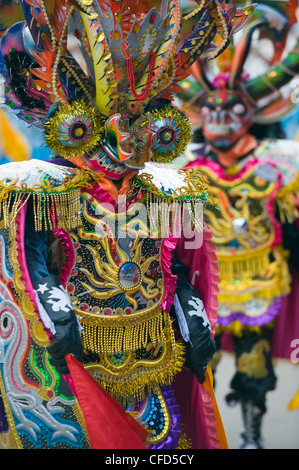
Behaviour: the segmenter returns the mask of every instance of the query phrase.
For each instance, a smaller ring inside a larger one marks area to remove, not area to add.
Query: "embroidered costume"
[[[211,230],[220,272],[218,321],[215,340],[219,351],[223,332],[233,333],[237,372],[230,384],[235,392],[228,397],[229,401],[241,400],[245,430],[242,436],[242,448],[262,447],[261,430],[261,419],[266,410],[266,392],[275,388],[276,379],[271,361],[273,324],[281,308],[282,298],[290,292],[291,278],[288,263],[290,240],[299,232],[294,224],[297,213],[298,181],[298,157],[299,147],[297,142],[279,139],[275,133],[261,140],[254,132],[253,122],[266,123],[276,121],[293,106],[290,98],[276,97],[279,88],[291,81],[299,69],[298,43],[282,61],[281,57],[282,50],[276,49],[273,66],[263,74],[252,78],[248,75],[244,64],[250,50],[253,33],[260,30],[262,38],[277,36],[277,32],[264,14],[263,6],[258,6],[253,15],[253,25],[249,22],[243,36],[235,46],[224,52],[219,61],[220,72],[212,82],[206,64],[198,62],[192,67],[195,80],[184,83],[191,100],[185,98],[184,107],[200,126],[203,138],[191,144],[185,154],[189,167],[201,172],[208,179],[210,192],[216,205],[210,205],[205,212],[205,219]],[[291,17],[283,30],[280,44],[284,44],[288,29],[294,21],[294,9],[288,11]],[[214,369],[220,355],[216,353],[212,364]],[[268,5],[273,14],[276,7]],[[281,2],[284,9],[288,8]],[[268,100],[265,106],[265,96]]]
[[[192,447],[219,448],[227,446],[213,391],[210,370],[207,366],[214,352],[213,337],[216,319],[218,272],[209,229],[201,223],[202,210],[210,198],[198,172],[169,170],[159,166],[159,162],[168,162],[183,151],[191,135],[189,120],[170,103],[177,81],[187,75],[187,70],[217,34],[222,44],[211,48],[211,59],[228,45],[232,33],[245,23],[252,9],[237,10],[235,4],[222,5],[216,1],[199,3],[190,15],[199,15],[197,25],[181,45],[179,32],[184,20],[179,2],[63,0],[22,0],[25,21],[11,26],[2,36],[0,66],[6,82],[5,105],[29,124],[44,127],[45,140],[56,156],[50,163],[36,160],[1,166],[1,364],[0,387],[6,419],[2,418],[2,429],[10,432],[13,448],[163,448]],[[195,238],[191,249],[186,249],[190,232]]]

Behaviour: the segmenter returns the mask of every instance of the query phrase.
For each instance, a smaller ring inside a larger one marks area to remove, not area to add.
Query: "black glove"
[[[51,357],[49,361],[62,373],[69,373],[65,358],[65,355],[69,353],[73,354],[80,361],[83,352],[83,348],[79,330],[79,326],[69,296],[65,291],[58,277],[50,275],[32,284],[37,293],[40,301],[48,316],[55,330],[53,333],[53,343],[47,349]],[[44,322],[46,327],[46,322]]]
[[[174,258],[172,266],[172,272],[177,275],[177,287],[175,295],[174,308],[182,335],[185,342],[186,352],[186,364],[194,373],[200,383],[204,383],[206,369],[216,350],[215,346],[210,334],[211,327],[198,291],[190,284],[187,277],[188,271],[187,267],[181,264]]]

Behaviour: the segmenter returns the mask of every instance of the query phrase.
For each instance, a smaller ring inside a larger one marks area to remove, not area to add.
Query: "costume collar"
[[[97,179],[98,185],[107,192],[116,202],[119,201],[119,198],[126,195],[130,189],[130,182],[133,177],[137,174],[138,174],[138,171],[133,171],[123,177],[121,187],[118,191],[118,189],[112,180],[104,176]]]
[[[139,171],[132,171],[124,176],[122,179],[122,184],[119,190],[111,179],[104,176],[100,176],[96,178],[96,180],[100,187],[106,191],[116,202],[119,201],[119,196],[125,196],[130,189],[130,181]],[[80,157],[72,157],[72,162],[81,168],[88,171],[92,171],[86,162]]]

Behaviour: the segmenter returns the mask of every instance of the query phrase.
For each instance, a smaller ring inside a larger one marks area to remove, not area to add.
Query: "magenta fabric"
[[[295,270],[291,270],[292,278],[291,291],[289,295],[283,298],[281,310],[276,320],[273,343],[273,356],[276,357],[290,360],[290,356],[293,350],[291,343],[293,339],[299,339],[299,283],[298,274]]]
[[[200,293],[201,298],[205,306],[205,309],[211,325],[211,330],[212,336],[214,336],[217,319],[219,284],[219,271],[217,258],[215,252],[215,248],[212,242],[212,235],[210,230],[206,225],[203,234],[203,243],[200,249],[193,250],[193,249],[184,250],[184,245],[185,239],[181,237],[178,241],[176,250],[179,261],[186,265],[190,269],[189,274],[189,280]]]
[[[213,399],[207,390],[205,391],[202,385],[198,382],[196,376],[189,370],[184,368],[176,377],[173,385],[182,417],[183,429],[192,444],[192,448],[197,449],[211,449],[219,448],[220,443],[217,439],[217,433],[215,427],[218,424],[216,414],[212,404]],[[193,249],[184,250],[184,238],[179,239],[177,245],[177,253],[178,259],[190,268],[189,280],[200,293],[201,298],[204,303],[207,314],[211,324],[211,334],[214,335],[217,318],[218,300],[219,270],[217,264],[217,259],[215,253],[215,248],[211,240],[211,233],[209,228],[205,227],[203,234],[203,243],[200,249],[193,250]]]
[[[171,269],[172,261],[173,251],[176,247],[177,242],[178,238],[172,237],[163,239],[162,245],[161,256],[161,261],[164,278],[165,288],[165,293],[163,301],[161,304],[162,309],[166,312],[169,313],[174,300],[174,293],[175,295],[177,276],[172,273]]]
[[[83,415],[90,443],[92,449],[146,449],[144,442],[148,434],[146,430],[117,403],[91,375],[77,359],[71,354],[67,354],[66,358],[81,411]]]
[[[25,222],[27,207],[26,203],[19,211],[16,218],[16,236],[17,254],[17,258],[18,264],[22,267],[21,272],[22,273],[21,280],[25,287],[25,292],[29,297],[30,301],[34,307],[35,311],[39,318],[40,318],[36,297],[31,281],[27,266],[25,250],[24,242],[25,230]],[[51,338],[52,335],[50,331],[45,328],[44,329],[48,337]]]
[[[173,385],[177,402],[179,406],[181,417],[182,415],[183,430],[187,436],[191,441],[193,449],[209,449],[211,448],[206,421],[203,409],[202,396],[200,385],[194,374],[184,367],[183,370],[177,375]]]
[[[25,220],[27,208],[27,205],[24,205],[18,213],[16,220],[16,225],[17,231],[16,238],[18,261],[20,266],[22,266],[22,279],[24,283],[25,287],[25,291],[29,296],[30,300],[35,307],[38,312],[38,308],[36,303],[36,299],[30,278],[27,266],[25,251],[24,242]]]

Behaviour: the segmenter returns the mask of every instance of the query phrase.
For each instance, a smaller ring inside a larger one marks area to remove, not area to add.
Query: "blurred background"
[[[264,440],[265,449],[299,449],[299,408],[293,409],[288,408],[291,400],[295,395],[299,389],[299,364],[294,364],[290,361],[278,358],[275,362],[275,372],[277,376],[277,385],[275,390],[268,393],[267,398],[267,406],[268,410],[264,417],[262,425],[262,433]],[[242,427],[241,410],[239,405],[232,407],[227,404],[225,397],[231,390],[229,384],[235,370],[233,354],[225,351],[217,370],[215,392],[228,443],[229,449],[239,449],[240,437],[240,431]]]

